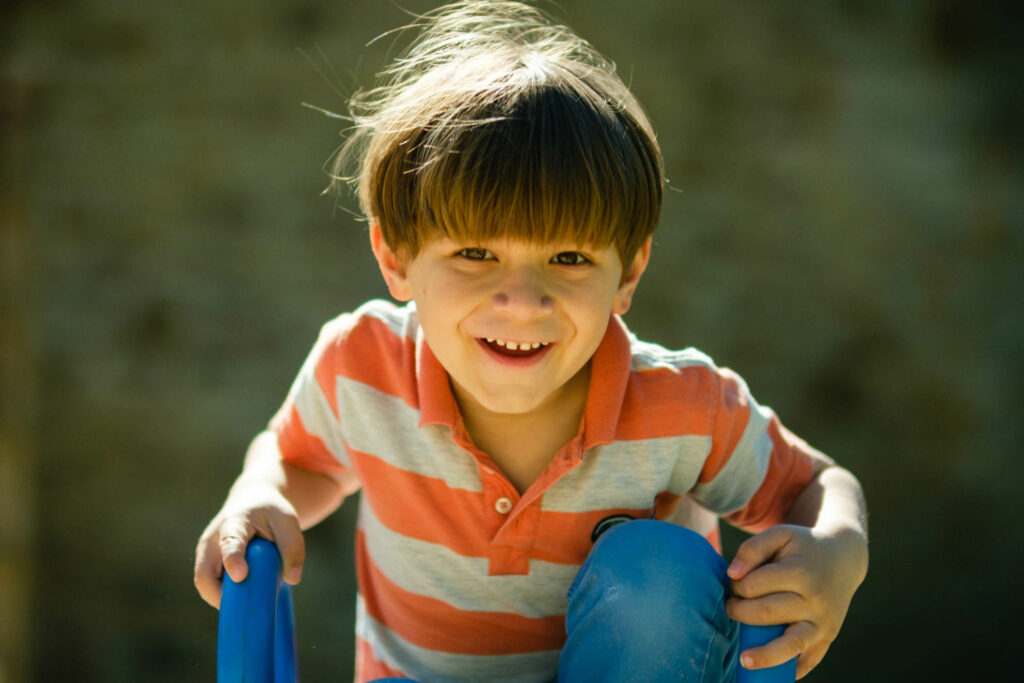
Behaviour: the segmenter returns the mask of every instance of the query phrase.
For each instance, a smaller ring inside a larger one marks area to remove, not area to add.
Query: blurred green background
[[[343,124],[301,104],[343,112],[344,99],[385,64],[390,42],[365,43],[408,19],[397,5],[420,12],[437,2],[319,2],[304,0],[195,3],[59,0],[6,3],[0,11],[2,122],[0,477],[2,681],[213,681],[216,615],[191,588],[193,545],[237,473],[247,441],[274,413],[323,321],[385,291],[372,263],[363,224],[319,194]],[[694,344],[745,376],[757,397],[777,410],[789,427],[857,473],[867,490],[872,526],[871,570],[829,655],[810,681],[1019,680],[1024,544],[1020,531],[1024,389],[1024,287],[1024,62],[1019,37],[1024,11],[1021,2],[718,2],[711,0],[561,0],[553,10],[616,62],[656,124],[670,182],[652,264],[627,322],[642,336],[675,348]],[[351,677],[354,586],[351,564],[352,502],[307,536],[310,558],[296,598],[301,668],[307,682]]]

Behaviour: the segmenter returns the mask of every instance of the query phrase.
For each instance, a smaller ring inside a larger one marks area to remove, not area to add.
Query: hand
[[[866,574],[867,560],[866,542],[862,536],[848,532],[825,533],[811,528],[792,525],[779,525],[751,537],[740,546],[727,572],[731,579],[733,596],[727,601],[727,613],[738,622],[757,625],[790,624],[783,635],[767,644],[741,652],[741,664],[748,669],[772,667],[798,656],[797,679],[802,678],[820,662],[839,631],[854,593]]]
[[[293,585],[299,582],[305,555],[304,541],[295,509],[276,487],[261,482],[245,483],[240,482],[232,490],[224,506],[203,532],[197,545],[194,574],[194,583],[202,598],[211,605],[219,608],[221,596],[223,571],[227,571],[232,580],[239,583],[247,576],[248,568],[245,559],[245,550],[250,539],[256,535],[276,543],[282,557],[284,581]]]

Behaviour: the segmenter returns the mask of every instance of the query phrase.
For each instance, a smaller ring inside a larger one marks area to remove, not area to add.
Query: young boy
[[[609,65],[580,38],[531,7],[511,2],[459,2],[426,16],[418,40],[387,74],[385,84],[356,103],[357,130],[339,161],[356,159],[360,202],[369,220],[371,246],[391,295],[405,306],[375,300],[326,324],[280,411],[251,445],[241,474],[196,547],[195,583],[204,600],[219,605],[222,570],[240,581],[245,575],[244,547],[254,534],[275,541],[283,555],[285,581],[297,584],[305,555],[302,534],[362,488],[357,550],[357,681],[399,675],[424,680],[733,680],[737,662],[737,623],[790,625],[775,641],[739,654],[745,668],[771,667],[797,656],[800,677],[815,667],[833,641],[867,566],[865,511],[857,479],[786,430],[771,411],[755,403],[741,379],[696,350],[672,351],[635,339],[621,322],[651,255],[651,235],[659,215],[663,182],[660,152],[645,114]],[[729,567],[717,552],[719,517],[757,534],[742,544]]]

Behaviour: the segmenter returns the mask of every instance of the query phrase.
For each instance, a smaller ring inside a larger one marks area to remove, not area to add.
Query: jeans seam
[[[708,641],[703,664],[701,670],[701,676],[700,683],[704,683],[707,679],[707,669],[711,651],[716,640],[721,637],[720,630],[712,628],[712,637]],[[725,602],[725,597],[721,596],[716,603],[714,613],[718,613],[721,606],[724,611],[723,603]],[[721,678],[721,674],[719,674],[719,681]],[[730,682],[722,682],[725,683],[732,683]]]

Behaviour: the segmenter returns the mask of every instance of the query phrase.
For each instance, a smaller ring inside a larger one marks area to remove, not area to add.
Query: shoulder
[[[660,345],[640,340],[630,333],[631,351],[631,376],[641,384],[668,385],[675,389],[669,393],[677,396],[681,394],[691,398],[702,396],[715,403],[725,402],[730,404],[736,402],[745,403],[749,398],[749,389],[744,379],[729,367],[720,366],[707,354],[693,347],[676,350],[668,349]]]
[[[410,304],[401,307],[387,300],[375,299],[366,302],[353,311],[344,313],[326,322],[320,332],[320,343],[333,345],[349,341],[353,338],[370,338],[402,340],[406,338],[415,339],[418,322],[415,306]]]
[[[370,300],[353,311],[342,314],[324,324],[320,331],[312,356],[321,369],[330,368],[344,375],[360,375],[364,372],[373,371],[380,372],[386,366],[405,363],[413,352],[418,328],[418,320],[414,305],[398,306],[391,302],[382,300]]]
[[[631,434],[667,436],[681,434],[707,434],[720,401],[723,372],[710,356],[696,348],[672,349],[639,339],[630,332],[630,370],[622,407],[623,429]]]
[[[706,392],[716,391],[723,375],[730,371],[720,368],[709,355],[696,348],[670,349],[658,344],[644,341],[630,333],[631,363],[631,374],[634,378],[659,383],[668,383],[694,390]]]
[[[718,372],[718,367],[709,355],[693,347],[677,350],[669,349],[658,344],[644,341],[637,338],[633,333],[629,333],[631,357],[631,372],[642,372],[661,369],[679,371],[690,368],[712,372]]]

